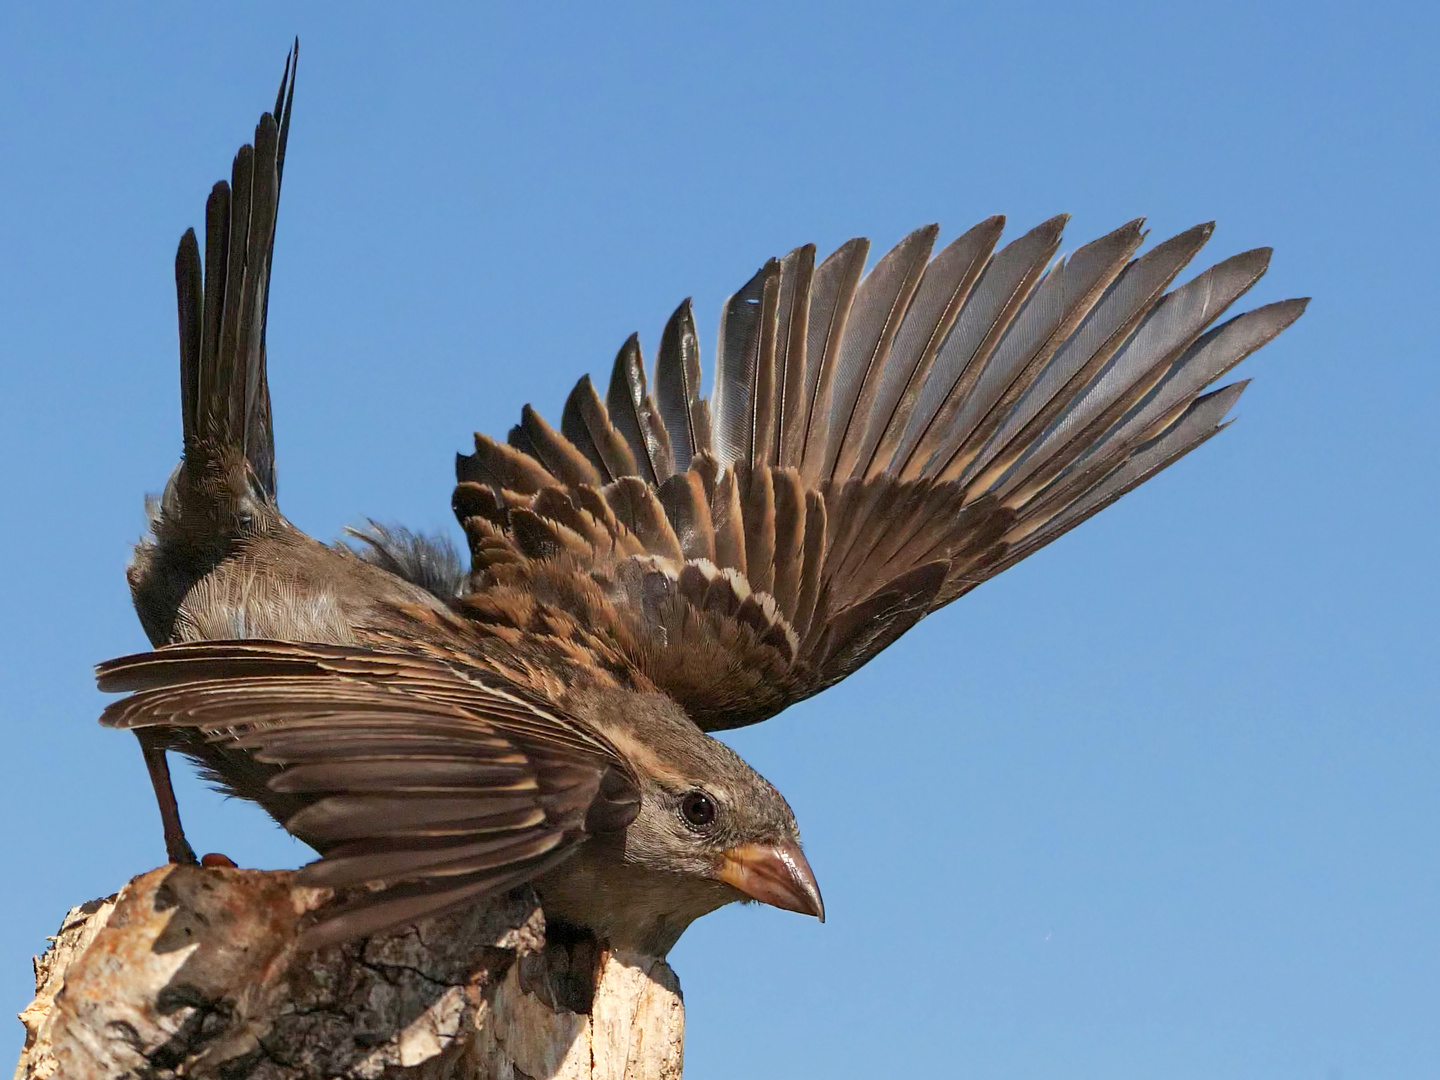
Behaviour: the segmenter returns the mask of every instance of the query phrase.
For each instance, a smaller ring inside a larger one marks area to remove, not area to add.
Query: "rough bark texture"
[[[530,890],[518,890],[490,904],[438,918],[393,934],[301,955],[293,944],[310,913],[331,899],[328,891],[296,887],[288,873],[168,865],[134,879],[115,896],[71,909],[50,949],[36,960],[36,1000],[20,1015],[28,1033],[15,1080],[167,1080],[180,1077],[225,1080],[294,1080],[298,1078],[414,1078],[418,1080],[678,1080],[682,1071],[683,1011],[678,983],[664,961],[615,953],[589,939],[546,940],[543,915]]]

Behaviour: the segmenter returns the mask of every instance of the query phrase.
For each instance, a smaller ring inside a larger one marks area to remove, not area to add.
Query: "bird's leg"
[[[170,862],[182,864],[197,864],[198,860],[186,838],[180,819],[177,802],[174,794],[165,750],[158,740],[156,733],[148,730],[136,730],[137,735],[154,790],[162,821],[167,855]]]

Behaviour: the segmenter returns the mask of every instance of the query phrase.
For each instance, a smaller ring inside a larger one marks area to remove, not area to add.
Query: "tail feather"
[[[175,270],[179,321],[181,398],[184,445],[187,451],[197,440],[198,381],[202,338],[203,305],[202,263],[195,232],[192,227],[183,235],[177,252]]]
[[[273,504],[276,493],[273,436],[266,368],[265,342],[270,274],[281,181],[293,99],[298,41],[287,60],[274,112],[262,115],[252,143],[242,147],[234,159],[230,183],[217,182],[207,202],[203,266],[194,229],[183,236],[175,259],[180,332],[182,415],[186,471],[195,479],[204,474],[212,483],[183,485],[182,499],[255,496]],[[218,474],[224,490],[217,493],[211,485]]]

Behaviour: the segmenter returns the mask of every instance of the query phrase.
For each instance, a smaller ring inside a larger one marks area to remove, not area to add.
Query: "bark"
[[[589,938],[546,939],[543,913],[528,889],[391,934],[303,954],[293,947],[297,932],[331,893],[293,885],[291,873],[171,865],[134,878],[117,895],[70,910],[50,949],[35,961],[37,997],[20,1016],[28,1032],[15,1080],[167,1080],[180,1077],[222,1080],[297,1080],[301,1078],[411,1078],[419,1080],[679,1080],[682,1060],[683,1007],[675,975],[661,959],[620,954]]]

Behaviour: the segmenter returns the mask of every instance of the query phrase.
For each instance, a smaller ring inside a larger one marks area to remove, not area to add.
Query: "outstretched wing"
[[[853,239],[817,266],[810,246],[768,263],[727,302],[721,319],[713,398],[703,398],[696,330],[688,301],[671,318],[661,338],[651,392],[635,336],[622,346],[604,399],[585,377],[569,397],[557,432],[527,406],[505,444],[477,434],[475,453],[458,458],[454,507],[470,542],[472,565],[464,612],[501,629],[522,598],[565,609],[610,641],[708,731],[757,722],[857,669],[925,615],[1053,540],[1217,433],[1246,383],[1206,388],[1299,317],[1307,301],[1273,303],[1210,327],[1265,272],[1271,252],[1262,248],[1229,258],[1168,293],[1166,289],[1210,237],[1211,225],[1197,226],[1134,257],[1145,236],[1138,219],[1057,261],[1063,215],[996,250],[1004,219],[984,220],[931,258],[937,227],[912,232],[862,277],[869,243]]]
[[[246,758],[250,767],[229,774],[249,777],[259,790],[242,792],[281,816],[285,828],[324,854],[298,873],[304,885],[368,888],[306,933],[305,946],[316,947],[416,920],[529,880],[568,856],[590,833],[625,827],[638,809],[639,791],[623,759],[598,735],[515,694],[442,661],[352,648],[250,641],[176,645],[107,662],[98,669],[101,690],[134,692],[105,709],[101,722],[118,728],[169,728],[178,748],[214,770],[220,754]]]

